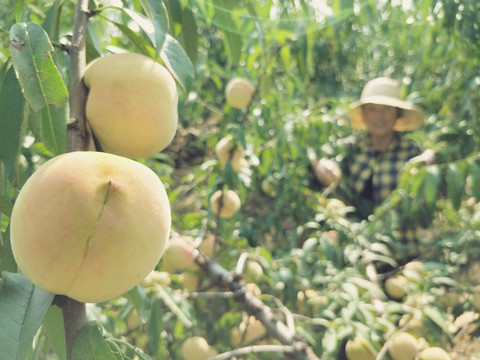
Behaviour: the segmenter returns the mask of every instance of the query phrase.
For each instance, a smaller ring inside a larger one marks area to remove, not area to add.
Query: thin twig
[[[256,345],[250,346],[240,348],[227,352],[218,355],[212,358],[209,358],[209,360],[224,360],[229,359],[235,356],[241,356],[253,353],[275,352],[276,353],[288,353],[293,354],[295,350],[293,346],[283,345]]]

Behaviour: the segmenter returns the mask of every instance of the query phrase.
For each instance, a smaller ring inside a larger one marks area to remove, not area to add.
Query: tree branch
[[[234,299],[238,302],[242,303],[247,313],[256,317],[266,327],[268,334],[281,342],[284,346],[288,346],[289,351],[284,354],[289,358],[299,360],[320,360],[305,340],[296,334],[291,330],[282,322],[276,318],[269,306],[268,306],[246,289],[242,276],[228,271],[221,266],[214,258],[209,259],[199,252],[196,258],[196,263],[218,283],[227,288],[234,294]]]
[[[85,109],[87,94],[87,90],[82,80],[86,65],[86,32],[89,14],[88,9],[88,0],[78,0],[76,6],[73,31],[72,42],[70,49],[70,120],[67,126],[67,152],[82,150],[87,150],[91,139],[86,120]]]
[[[252,346],[244,347],[220,354],[210,359],[211,360],[225,360],[230,359],[236,356],[240,356],[249,354],[254,353],[275,352],[277,353],[282,352],[286,354],[291,354],[294,352],[294,348],[290,346],[286,345],[258,345],[256,346]]]
[[[67,125],[67,152],[82,150],[87,150],[90,138],[86,123],[85,108],[87,92],[82,80],[86,65],[86,30],[88,19],[88,0],[78,0],[76,5],[74,21],[72,43],[69,54],[70,54],[70,120]],[[72,358],[73,346],[78,333],[82,327],[86,324],[86,308],[85,303],[80,302],[65,296],[57,295],[54,300],[54,304],[58,305],[62,309],[64,320],[66,342],[67,360]]]
[[[53,302],[53,305],[56,305],[63,310],[62,311],[64,320],[65,336],[66,343],[67,359],[72,359],[72,352],[74,343],[77,335],[80,330],[86,323],[86,309],[85,304],[77,301],[66,296],[60,295],[56,295]]]

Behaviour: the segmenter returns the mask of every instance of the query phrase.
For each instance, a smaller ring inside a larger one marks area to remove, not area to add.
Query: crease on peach
[[[107,188],[104,199],[102,203],[101,208],[98,215],[94,225],[91,230],[86,239],[82,259],[78,265],[77,270],[68,287],[67,293],[69,293],[76,283],[79,276],[80,276],[81,270],[83,266],[88,255],[88,252],[91,247],[93,238],[96,230],[100,223],[106,207],[107,202],[110,197],[113,182],[110,178],[107,183]]]

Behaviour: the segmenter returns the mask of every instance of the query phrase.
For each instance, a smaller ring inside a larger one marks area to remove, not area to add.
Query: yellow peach
[[[215,253],[216,237],[212,234],[207,234],[199,245],[198,248],[199,251],[208,258],[211,258]]]
[[[255,89],[252,83],[248,80],[244,78],[240,77],[235,77],[230,80],[227,85],[225,91],[226,100],[228,104],[232,107],[237,109],[241,109],[247,107],[250,103],[252,99]]]
[[[183,343],[182,348],[182,354],[184,360],[207,360],[210,353],[210,346],[205,338],[198,336],[194,336],[189,338]]]
[[[360,336],[355,336],[353,339],[349,339],[346,344],[345,349],[346,356],[348,360],[375,360],[377,353],[369,342],[364,337]]]
[[[406,288],[409,281],[405,276],[401,275],[396,275],[396,276],[389,278],[385,281],[385,291],[387,295],[396,300],[400,300],[404,298],[406,294]]]
[[[239,210],[241,206],[241,202],[239,197],[234,190],[218,190],[210,197],[210,205],[212,212],[218,215],[222,218],[226,219],[230,218]]]
[[[82,302],[100,302],[121,295],[142,281],[155,267],[163,253],[170,233],[171,219],[170,207],[166,191],[158,176],[147,167],[133,160],[107,153],[78,151],[60,155],[44,163],[25,183],[15,203],[10,223],[12,248],[18,266],[28,279],[41,288],[53,293],[65,295]]]
[[[433,346],[435,347],[430,347],[423,350],[418,354],[418,359],[421,360],[451,360],[451,356],[442,348]]]
[[[176,132],[178,124],[178,94],[174,78],[165,67],[153,59],[144,55],[132,53],[123,53],[108,55],[97,59],[88,65],[85,71],[84,78],[85,84],[89,90],[86,107],[86,116],[95,136],[105,152],[111,153],[131,158],[136,158],[150,156],[166,148],[172,140]]]
[[[186,237],[180,236],[174,236],[168,243],[165,251],[165,255],[162,259],[162,261],[160,269],[165,272],[172,273],[186,268],[194,264],[195,260],[195,249],[193,241]]]
[[[257,319],[251,314],[240,323],[238,328],[232,328],[231,333],[231,339],[232,345],[237,346],[241,344],[249,343],[266,335],[267,331],[265,327],[262,322]]]
[[[262,266],[257,261],[249,260],[245,263],[245,267],[243,273],[245,279],[248,284],[248,282],[252,282],[254,283],[258,282],[263,275],[264,274]]]
[[[223,164],[230,162],[234,171],[237,172],[241,172],[243,167],[249,167],[249,163],[244,157],[244,152],[240,147],[236,148],[231,135],[227,135],[227,136],[219,140],[215,148],[216,154],[220,162]]]
[[[418,350],[418,345],[417,341],[414,336],[405,332],[401,332],[393,336],[389,344],[388,350],[393,360],[414,360],[417,354]]]

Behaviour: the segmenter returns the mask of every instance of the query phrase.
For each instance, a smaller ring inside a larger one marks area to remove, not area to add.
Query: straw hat
[[[402,114],[395,124],[394,130],[399,131],[407,131],[419,128],[424,123],[424,114],[412,104],[405,101],[400,98],[400,90],[398,82],[392,79],[385,77],[381,77],[369,81],[365,86],[359,100],[351,104],[351,108],[348,114],[350,118],[352,128],[357,129],[366,129],[361,109],[361,105],[368,104],[376,104],[392,106],[402,109]]]

